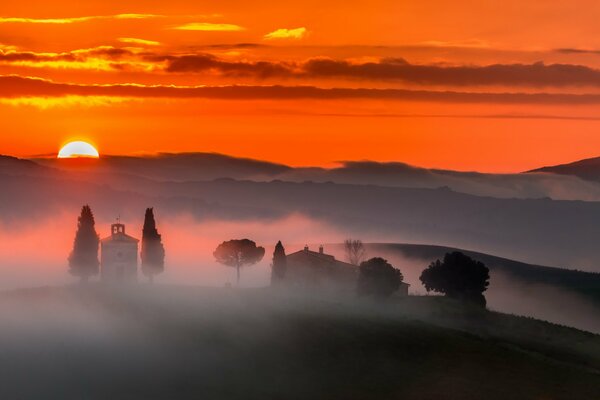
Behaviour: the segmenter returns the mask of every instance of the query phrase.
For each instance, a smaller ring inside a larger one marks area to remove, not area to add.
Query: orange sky
[[[599,2],[555,0],[546,2],[448,1],[306,1],[299,3],[260,1],[132,1],[48,1],[2,2],[0,10],[0,153],[21,156],[54,153],[69,139],[84,139],[95,143],[103,154],[130,154],[169,151],[212,151],[297,165],[331,165],[338,160],[363,159],[406,162],[422,166],[453,169],[510,172],[600,155],[600,27],[595,20],[600,11]]]

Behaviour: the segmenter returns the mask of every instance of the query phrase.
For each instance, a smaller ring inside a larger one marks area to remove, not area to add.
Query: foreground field
[[[30,289],[1,294],[0,311],[0,398],[121,399],[381,399],[397,398],[408,399],[597,399],[600,392],[600,336],[534,320],[475,310],[435,297],[412,297],[383,304],[273,292],[267,289],[253,290],[214,289],[185,287],[145,287],[109,289],[91,285],[86,287]]]

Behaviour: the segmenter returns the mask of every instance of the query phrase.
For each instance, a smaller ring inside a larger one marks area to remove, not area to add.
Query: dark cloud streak
[[[398,101],[414,101],[452,103],[488,103],[511,104],[515,103],[532,104],[600,104],[600,94],[510,93],[474,93],[470,92],[359,88],[323,88],[312,86],[241,86],[243,85],[186,87],[180,86],[153,86],[118,84],[110,85],[93,85],[58,83],[47,80],[10,75],[0,77],[0,98],[38,97],[89,96],[101,96],[141,98],[200,98],[236,100],[267,99],[281,100],[290,99],[316,99],[329,100],[352,99],[368,99]]]
[[[600,71],[583,65],[563,64],[545,64],[541,62],[530,64],[496,64],[484,66],[468,65],[446,65],[438,64],[426,65],[412,64],[401,58],[393,58],[383,59],[377,62],[353,63],[348,61],[321,58],[308,60],[302,63],[228,61],[220,59],[212,55],[201,54],[175,57],[169,57],[166,71],[174,73],[203,73],[211,71],[223,74],[258,78],[339,79],[382,81],[394,81],[422,85],[469,86],[488,86],[493,85],[506,86],[553,87],[578,86],[600,86]]]
[[[78,50],[62,53],[45,53],[6,51],[0,51],[0,62],[4,63],[61,61],[70,62],[84,62],[92,58],[119,61],[143,62],[155,65],[157,71],[182,74],[209,74],[226,77],[257,79],[292,79],[309,82],[313,80],[343,80],[400,83],[424,86],[465,87],[484,87],[488,86],[540,88],[551,87],[600,87],[600,70],[585,65],[567,64],[547,64],[540,62],[529,64],[456,65],[438,64],[413,64],[402,58],[384,58],[377,61],[358,63],[342,59],[316,58],[300,61],[252,61],[222,58],[206,52],[179,55],[157,53],[105,46],[95,48]],[[564,48],[555,51],[564,53],[597,53],[596,51]],[[232,48],[251,48],[258,45],[250,43],[232,44]],[[127,68],[127,64],[120,65],[116,63],[112,66],[116,70]],[[212,47],[218,49],[223,45],[216,45]]]

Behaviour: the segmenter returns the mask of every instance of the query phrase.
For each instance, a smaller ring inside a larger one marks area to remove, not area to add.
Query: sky
[[[56,154],[63,144],[72,140],[87,140],[103,154],[152,154],[160,152],[215,152],[300,166],[332,166],[343,160],[400,161],[424,167],[492,172],[516,172],[600,155],[600,25],[596,24],[600,6],[596,1],[550,0],[545,2],[444,0],[414,1],[391,0],[274,2],[270,1],[115,1],[31,0],[0,3],[0,153],[22,157]]]

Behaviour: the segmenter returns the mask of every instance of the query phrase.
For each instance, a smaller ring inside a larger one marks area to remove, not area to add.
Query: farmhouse
[[[338,260],[332,255],[325,253],[323,246],[320,246],[318,252],[310,250],[306,245],[303,250],[288,254],[286,258],[286,270],[284,278],[284,282],[292,286],[308,288],[318,288],[351,291],[355,291],[359,270],[357,266]],[[408,284],[403,283],[395,295],[408,295]]]
[[[107,282],[133,282],[137,280],[138,252],[138,244],[139,240],[130,236],[125,233],[125,225],[120,223],[111,224],[111,235],[101,240],[101,280]]]
[[[301,287],[341,288],[355,284],[358,274],[357,266],[337,260],[333,255],[325,254],[323,246],[319,246],[319,252],[311,251],[307,245],[304,249],[287,255],[286,260],[287,268],[286,266],[285,281],[289,284]]]

